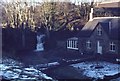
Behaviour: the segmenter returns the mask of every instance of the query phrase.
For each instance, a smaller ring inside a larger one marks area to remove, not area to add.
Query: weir
[[[44,34],[40,34],[38,35],[37,36],[37,40],[36,51],[44,51],[44,44],[43,46],[44,43],[43,38],[46,36]]]

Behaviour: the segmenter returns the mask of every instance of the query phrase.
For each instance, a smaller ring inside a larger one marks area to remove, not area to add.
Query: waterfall
[[[43,34],[39,35],[37,35],[37,40],[36,51],[44,51],[44,48],[43,43],[44,45],[43,37],[45,37],[45,35]]]

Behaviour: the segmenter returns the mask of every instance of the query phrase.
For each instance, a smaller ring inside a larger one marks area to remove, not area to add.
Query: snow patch
[[[22,65],[21,67],[22,63],[20,63],[14,60],[10,59],[5,59],[4,61],[3,59],[3,64],[0,64],[0,76],[4,76],[2,77],[8,80],[15,79],[16,79],[20,80],[18,79],[27,80],[25,79],[30,80],[32,80],[35,79],[33,80],[38,79],[51,79],[52,81],[52,78],[47,76],[47,75],[43,73],[39,70],[38,70],[33,67],[28,67],[24,68]]]
[[[49,79],[52,80],[52,78],[47,76],[46,74],[42,74],[42,75],[45,79]]]
[[[120,65],[116,64],[114,64],[107,62],[81,62],[83,63],[74,64],[70,65],[78,69],[80,69],[84,70],[83,74],[89,77],[93,78],[97,78],[104,79],[104,76],[112,76],[116,74],[120,73]],[[94,68],[98,66],[102,66],[104,68],[98,68],[100,69]]]
[[[3,74],[6,78],[12,79],[15,79],[19,77],[19,74],[12,71],[8,71]]]
[[[58,62],[51,62],[53,63],[48,63],[48,66],[60,65],[59,64]]]

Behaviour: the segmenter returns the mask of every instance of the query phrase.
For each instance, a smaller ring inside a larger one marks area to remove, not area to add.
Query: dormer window
[[[116,49],[115,44],[114,42],[110,42],[110,51],[115,52],[115,47]]]
[[[102,30],[99,26],[97,29],[97,35],[101,36],[102,34]]]

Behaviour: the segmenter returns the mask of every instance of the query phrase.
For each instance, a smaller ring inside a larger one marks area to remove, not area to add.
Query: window
[[[114,42],[110,42],[110,51],[113,51],[114,53],[115,49],[115,43]]]
[[[97,29],[97,35],[101,36],[102,34],[102,30],[99,26]]]
[[[73,39],[73,48],[75,48],[76,44],[75,46],[75,41]]]
[[[77,40],[68,40],[67,43],[67,48],[69,49],[73,49],[78,50],[78,45]]]
[[[78,48],[78,41],[76,41],[76,48]]]
[[[91,42],[88,40],[86,43],[86,47],[89,49],[91,49]]]
[[[67,47],[69,47],[69,41],[67,41]]]
[[[71,39],[71,46],[73,49],[73,41]]]

